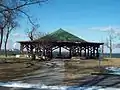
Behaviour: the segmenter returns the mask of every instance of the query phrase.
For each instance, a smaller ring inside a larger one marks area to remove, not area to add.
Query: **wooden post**
[[[89,59],[89,46],[87,47],[88,51],[88,55],[87,55]]]
[[[45,56],[45,47],[43,47],[43,56]]]
[[[35,52],[38,56],[38,51],[39,45],[37,44],[35,48]]]
[[[22,55],[23,52],[23,44],[20,44],[20,51]]]
[[[90,47],[90,56],[92,59],[92,47]]]
[[[33,47],[30,43],[30,54],[33,54]]]
[[[85,53],[84,51],[84,55],[86,58],[86,47],[85,45],[84,49]]]
[[[30,59],[35,60],[36,59],[35,57],[35,53],[34,55],[33,50],[34,48],[32,44],[30,44],[30,53],[32,58]]]
[[[102,45],[102,60],[104,57],[104,45]]]
[[[82,51],[81,53],[82,50],[82,47],[80,47],[80,58],[81,56]]]
[[[30,45],[26,45],[27,53],[26,53],[29,57],[30,59]]]
[[[75,49],[75,58],[77,55],[77,46]]]
[[[74,58],[75,54],[74,45],[72,48],[72,54]]]
[[[97,45],[97,54],[96,52],[97,58],[99,58],[99,53],[98,49],[99,47]]]
[[[61,45],[59,48],[59,55],[61,58]]]
[[[71,58],[72,57],[71,54],[71,46],[69,52],[69,57]]]
[[[52,51],[52,46],[50,49],[50,57],[52,60],[53,56]]]
[[[52,49],[48,48],[46,50],[46,56],[49,58],[51,58],[51,50]]]
[[[95,46],[93,46],[93,56],[95,59]]]
[[[77,56],[79,56],[79,49],[81,48],[77,47]]]

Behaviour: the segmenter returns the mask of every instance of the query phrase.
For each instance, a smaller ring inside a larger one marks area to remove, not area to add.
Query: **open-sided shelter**
[[[48,57],[49,58],[54,58],[53,55],[53,51],[56,49],[58,49],[59,54],[59,58],[65,58],[62,55],[61,47],[62,48],[63,48],[69,51],[69,58],[70,58],[74,56],[78,56],[88,58],[98,58],[99,56],[99,51],[100,45],[103,45],[103,43],[101,43],[89,42],[78,37],[60,28],[60,29],[52,33],[35,40],[31,41],[19,41],[20,45],[21,54],[26,48],[28,54],[32,54],[34,53],[35,55]]]

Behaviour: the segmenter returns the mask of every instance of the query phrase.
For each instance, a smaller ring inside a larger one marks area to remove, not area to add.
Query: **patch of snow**
[[[42,89],[55,90],[120,90],[119,88],[113,88],[111,87],[112,88],[108,87],[104,88],[100,86],[94,86],[86,87],[82,87],[68,86],[49,86],[42,84],[31,84],[27,83],[15,82],[0,82],[0,86],[4,87],[17,88],[26,88],[30,89],[28,88]]]
[[[104,69],[115,72],[120,72],[120,68],[118,67],[107,67]]]
[[[20,56],[21,55],[16,55],[16,58],[19,58]]]
[[[110,71],[109,73],[111,74],[120,75],[120,67],[106,67],[105,70]]]

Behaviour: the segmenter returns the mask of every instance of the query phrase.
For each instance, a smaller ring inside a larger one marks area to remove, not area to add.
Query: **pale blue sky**
[[[40,26],[39,31],[44,32],[52,32],[60,28],[62,28],[67,31],[76,35],[86,40],[91,41],[95,41],[99,42],[105,40],[107,36],[107,33],[102,31],[110,26],[116,28],[116,27],[120,27],[120,9],[119,11],[120,5],[120,0],[49,0],[47,3],[43,4],[40,6],[33,6],[27,10],[25,11],[28,12],[32,16],[35,22],[40,24]],[[15,37],[10,39],[14,40],[13,39],[16,41],[23,40],[27,40],[27,38],[25,35],[25,30],[28,28],[30,28],[30,26],[25,18],[21,18],[19,23],[20,23],[21,26],[15,31],[13,33],[13,37]],[[119,50],[117,49],[113,51],[115,52],[119,52]],[[120,41],[117,40],[116,43],[120,42]],[[104,49],[107,51],[109,50]],[[37,20],[34,19],[37,18]]]

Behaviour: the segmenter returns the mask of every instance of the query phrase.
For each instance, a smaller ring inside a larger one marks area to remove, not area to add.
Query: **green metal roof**
[[[88,42],[84,40],[66,31],[60,28],[61,29],[59,29],[56,31],[52,33],[48,34],[47,35],[42,37],[39,39],[38,39],[34,41],[44,40],[48,40],[51,41],[49,40],[56,41],[68,41],[75,42],[73,41],[84,42]]]

